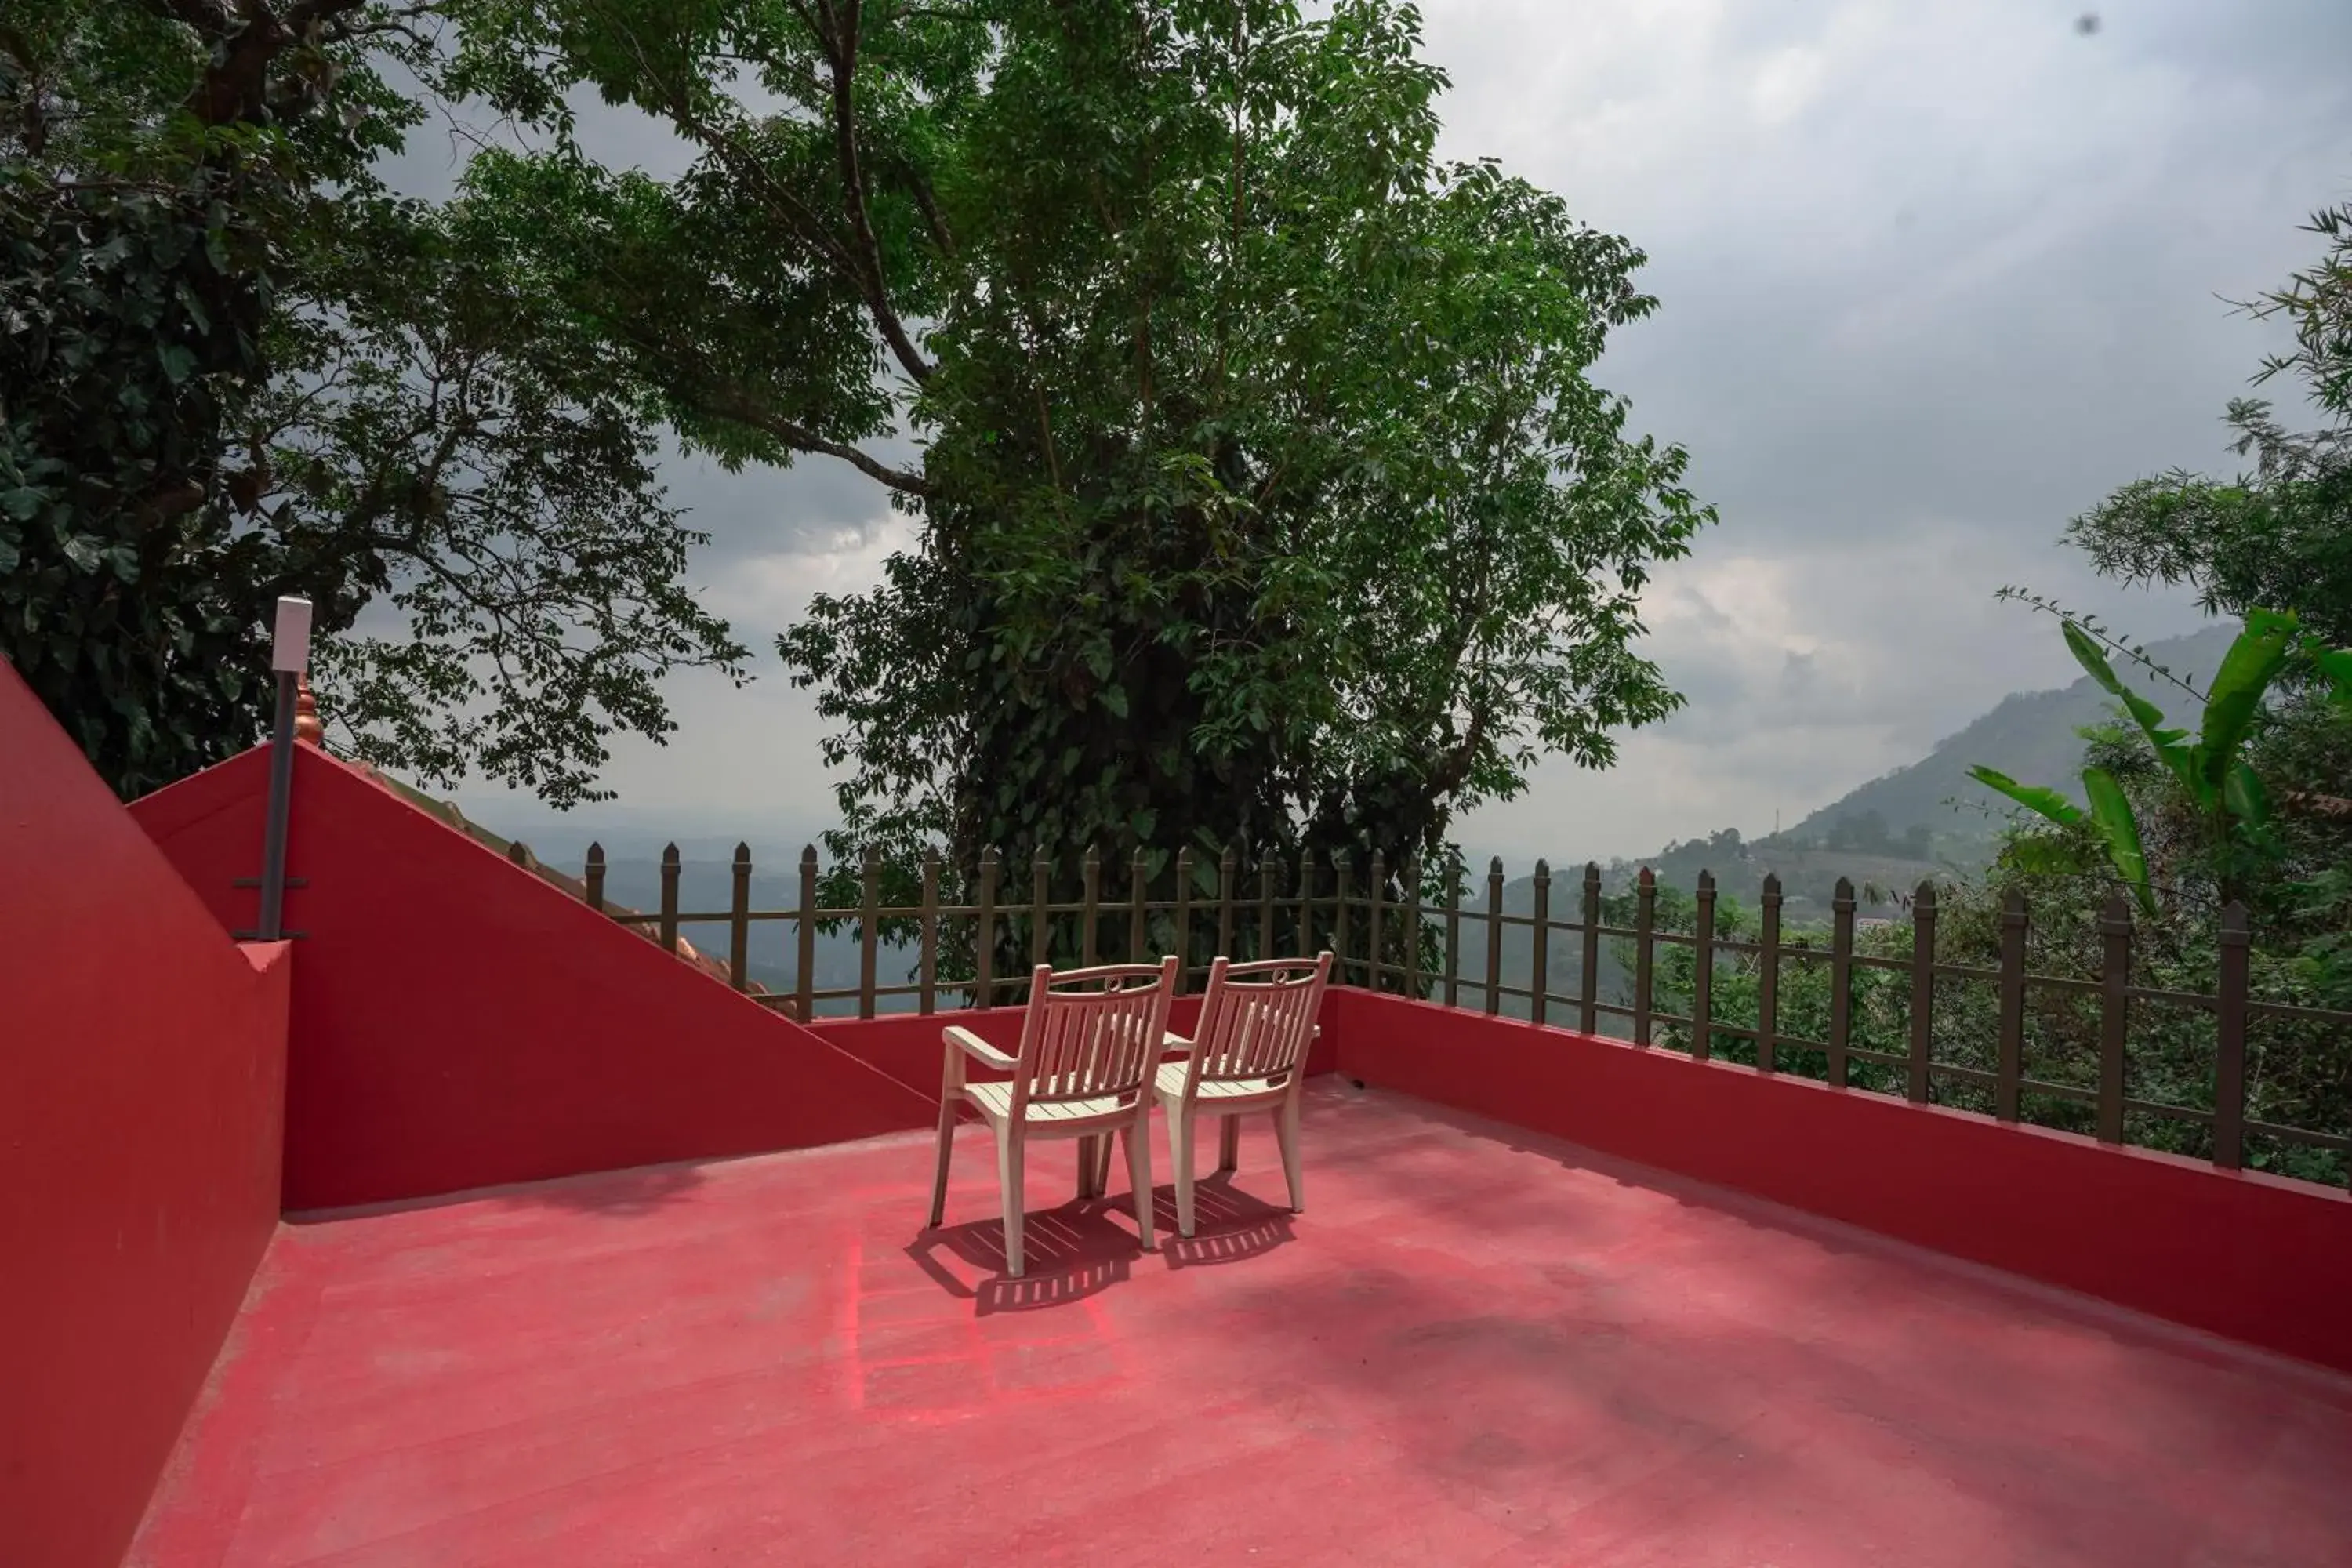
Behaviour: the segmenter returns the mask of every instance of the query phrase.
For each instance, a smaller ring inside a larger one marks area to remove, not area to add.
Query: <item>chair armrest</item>
[[[1195,1040],[1171,1031],[1163,1031],[1162,1055],[1189,1054],[1195,1047]]]
[[[961,1026],[947,1026],[943,1030],[943,1040],[976,1060],[996,1070],[1011,1072],[1017,1067],[1016,1059]]]

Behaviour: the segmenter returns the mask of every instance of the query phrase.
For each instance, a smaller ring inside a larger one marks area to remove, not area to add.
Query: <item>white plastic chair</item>
[[[1168,1113],[1180,1234],[1189,1239],[1194,1231],[1193,1130],[1196,1118],[1205,1115],[1221,1121],[1221,1172],[1237,1166],[1239,1115],[1254,1110],[1271,1110],[1285,1168],[1292,1211],[1304,1210],[1298,1123],[1304,1068],[1333,958],[1328,951],[1314,959],[1292,958],[1232,964],[1223,958],[1213,960],[1195,1033],[1184,1059],[1161,1065],[1155,1076],[1156,1096]]]
[[[935,1228],[942,1223],[958,1104],[971,1104],[989,1124],[996,1141],[1008,1274],[1018,1279],[1024,1273],[1023,1226],[1025,1145],[1034,1138],[1091,1138],[1116,1131],[1124,1135],[1142,1247],[1155,1249],[1148,1134],[1154,1073],[1167,1048],[1166,1025],[1178,963],[1172,955],[1160,964],[1107,965],[1057,973],[1045,964],[1035,967],[1017,1053],[1009,1056],[959,1025],[946,1027],[936,1175],[929,1223]],[[967,1082],[968,1059],[1011,1075],[1007,1081]]]

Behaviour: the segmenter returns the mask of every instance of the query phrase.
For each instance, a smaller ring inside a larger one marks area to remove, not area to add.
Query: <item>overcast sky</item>
[[[2007,582],[2059,594],[2152,639],[2200,624],[2185,595],[2122,594],[2102,586],[2054,542],[2065,521],[2124,481],[2176,466],[2228,470],[2221,408],[2242,390],[2268,339],[2223,303],[2277,285],[2320,249],[2296,225],[2352,191],[2352,5],[2343,0],[2115,0],[2085,31],[2083,5],[2010,0],[1424,0],[1429,55],[1452,75],[1444,152],[1494,156],[1645,249],[1661,311],[1616,340],[1597,378],[1632,399],[1636,426],[1689,447],[1694,487],[1723,520],[1645,598],[1650,648],[1690,705],[1667,724],[1626,737],[1613,772],[1546,765],[1525,797],[1478,810],[1459,829],[1474,853],[1627,856],[1725,826],[1764,832],[1918,754],[2011,690],[2064,684],[2075,673],[2048,620],[1991,600]],[[632,817],[673,816],[681,831],[798,837],[831,816],[814,714],[770,650],[812,592],[861,589],[908,535],[866,480],[815,458],[791,471],[731,475],[678,461],[667,481],[715,542],[695,569],[707,598],[763,657],[754,686],[679,678],[669,689],[683,730],[666,747],[624,743],[609,776]],[[668,169],[670,151],[619,132],[599,151]],[[460,798],[492,824],[538,814],[471,791]]]

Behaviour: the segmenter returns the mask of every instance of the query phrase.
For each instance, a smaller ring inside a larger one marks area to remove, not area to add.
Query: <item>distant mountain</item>
[[[1622,889],[1646,866],[1664,887],[1690,890],[1703,870],[1712,874],[1721,893],[1753,907],[1766,874],[1777,876],[1782,888],[1784,922],[1826,921],[1836,881],[1848,879],[1857,890],[1862,919],[1894,913],[1896,897],[1924,879],[1979,868],[1988,858],[2009,815],[2009,803],[1968,776],[1969,767],[1987,764],[2027,783],[2049,784],[2080,799],[2081,731],[2111,719],[2114,700],[2086,676],[2063,689],[2011,695],[1963,730],[1937,742],[1923,759],[1864,784],[1779,834],[1746,841],[1734,830],[1668,845],[1654,854],[1606,863],[1607,884]],[[2202,689],[2209,685],[2236,633],[2222,626],[2147,646],[2154,662]],[[2194,706],[2187,696],[2128,661],[2116,660],[2119,674],[2168,713],[2184,714]],[[1556,918],[1573,919],[1576,866],[1557,864],[1552,900]],[[1531,883],[1521,874],[1506,888],[1506,911],[1524,914],[1531,900]],[[1506,968],[1524,974],[1525,958],[1506,955]],[[1482,974],[1483,942],[1467,960]],[[1511,936],[1506,953],[1514,953],[1525,938]],[[1507,865],[1518,873],[1526,860],[1507,857]],[[1618,977],[1603,973],[1603,994]]]
[[[2063,689],[2011,695],[1960,731],[1937,742],[1924,759],[1873,780],[1810,816],[1780,837],[1795,843],[1826,842],[1842,822],[1860,823],[1874,813],[1891,836],[1923,826],[1938,841],[1982,852],[2007,815],[2008,803],[1968,776],[1970,765],[1988,765],[2023,782],[2057,787],[2080,799],[2079,772],[2084,746],[2078,731],[2107,721],[2115,701],[2085,675]],[[2147,646],[2155,661],[2202,689],[2210,683],[2237,632],[2226,625]],[[2185,695],[2126,660],[2117,659],[2118,675],[2172,715],[2193,706]]]

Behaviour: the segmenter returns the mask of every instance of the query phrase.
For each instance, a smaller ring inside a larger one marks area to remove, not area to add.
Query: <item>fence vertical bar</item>
[[[1580,902],[1580,966],[1579,999],[1579,1030],[1589,1036],[1598,1033],[1598,977],[1601,910],[1601,878],[1596,862],[1588,862],[1584,874]]]
[[[2098,1139],[2112,1145],[2122,1142],[2125,1121],[2126,1061],[2130,1005],[2129,992],[2133,931],[2129,905],[2121,892],[2112,893],[2102,914],[2101,1021],[2100,1075],[2096,1120]]]
[[[1304,956],[1317,950],[1313,933],[1314,868],[1311,850],[1302,850],[1300,858],[1299,916],[1294,956]],[[1344,972],[1342,968],[1339,978],[1344,984]]]
[[[1031,919],[1032,928],[1032,966],[1049,963],[1050,941],[1049,926],[1050,910],[1049,904],[1051,860],[1041,851],[1033,859]]]
[[[1407,891],[1404,993],[1410,999],[1420,1000],[1422,989],[1421,944],[1424,932],[1424,922],[1422,890],[1422,861],[1417,852],[1407,862],[1403,874]]]
[[[996,933],[996,908],[1001,865],[997,851],[992,847],[983,850],[980,862],[979,912],[976,920],[974,1005],[979,1011],[992,1008],[994,984],[993,967]]]
[[[1335,958],[1335,971],[1343,984],[1348,966],[1351,924],[1349,907],[1349,858],[1345,848],[1335,852],[1332,858],[1333,880],[1333,907],[1332,937]],[[1307,956],[1310,950],[1302,950],[1301,957]]]
[[[1654,942],[1655,921],[1655,879],[1654,870],[1646,866],[1642,868],[1636,885],[1635,962],[1633,1033],[1634,1046],[1644,1047],[1651,1044]]]
[[[1223,956],[1230,959],[1234,956],[1233,947],[1235,921],[1235,901],[1240,867],[1240,858],[1237,844],[1229,843],[1221,850],[1217,867],[1217,937],[1210,958]]]
[[[926,853],[923,865],[919,941],[919,1011],[921,1016],[929,1016],[936,1009],[937,947],[940,899],[939,893],[940,864],[937,855]]]
[[[604,883],[606,869],[606,856],[600,843],[593,842],[588,847],[583,877],[583,900],[592,910],[602,913],[605,906]]]
[[[1089,845],[1082,863],[1082,882],[1080,950],[1081,967],[1094,967],[1098,958],[1097,928],[1099,919],[1100,857],[1098,847]]]
[[[1192,865],[1190,845],[1180,848],[1174,862],[1175,894],[1172,916],[1172,950],[1179,960],[1176,984],[1177,994],[1188,994],[1192,955]]]
[[[1841,876],[1833,888],[1829,1037],[1827,1043],[1827,1082],[1833,1087],[1848,1087],[1850,1077],[1848,1050],[1851,1040],[1852,979],[1856,902],[1852,880]]]
[[[1757,1064],[1760,1071],[1769,1073],[1777,1071],[1778,1023],[1778,984],[1780,967],[1783,891],[1777,874],[1767,873],[1759,892],[1759,1025],[1757,1039]]]
[[[1531,916],[1530,1019],[1538,1026],[1546,1024],[1548,987],[1548,955],[1550,927],[1549,899],[1551,878],[1548,858],[1539,858],[1536,863],[1532,887]]]
[[[1936,898],[1932,883],[1922,881],[1913,899],[1914,950],[1911,963],[1910,1037],[1906,1090],[1908,1099],[1915,1103],[1927,1103],[1930,1090],[1935,966]]]
[[[1447,852],[1447,886],[1445,909],[1444,968],[1444,1005],[1452,1007],[1459,1005],[1459,989],[1461,946],[1461,897],[1466,865],[1458,849],[1449,846]]]
[[[1499,1013],[1501,997],[1502,913],[1504,885],[1503,865],[1499,857],[1491,858],[1487,881],[1486,919],[1486,926],[1485,994],[1486,1011],[1491,1015]]]
[[[730,932],[730,983],[739,993],[748,989],[748,960],[752,861],[747,843],[739,842],[733,856]]]
[[[1995,1081],[1995,1116],[2000,1121],[2018,1121],[2021,1113],[2026,949],[2028,918],[2024,892],[2012,887],[2004,897],[2000,919],[1998,994],[1999,1003]]]
[[[1131,856],[1129,893],[1130,911],[1125,962],[1132,963],[1144,962],[1148,923],[1147,899],[1149,878],[1146,852],[1139,846]]]
[[[1714,964],[1717,887],[1711,872],[1702,869],[1696,881],[1692,1016],[1691,1053],[1695,1060],[1707,1060],[1711,1054],[1712,984]]]
[[[860,914],[860,973],[857,1016],[863,1020],[875,1017],[878,942],[878,891],[879,871],[878,851],[870,843],[863,853],[861,869]]]
[[[1383,965],[1384,909],[1386,869],[1383,852],[1375,850],[1370,862],[1368,881],[1367,960],[1368,963],[1367,986],[1376,992],[1383,990]]]
[[[804,846],[800,864],[799,909],[796,935],[795,1016],[803,1024],[813,1020],[814,982],[818,872],[818,855],[814,844]]]
[[[1270,849],[1261,849],[1258,866],[1260,888],[1258,958],[1262,960],[1275,956],[1275,911],[1278,867],[1276,859]]]
[[[661,944],[666,951],[676,953],[678,944],[678,893],[680,872],[679,850],[672,842],[663,851],[660,868],[660,894],[658,936]]]
[[[2244,1084],[2249,994],[2249,934],[2247,910],[2242,902],[2232,901],[2222,910],[2220,935],[2214,1118],[2214,1163],[2222,1169],[2236,1170],[2242,1165],[2245,1110]]]

